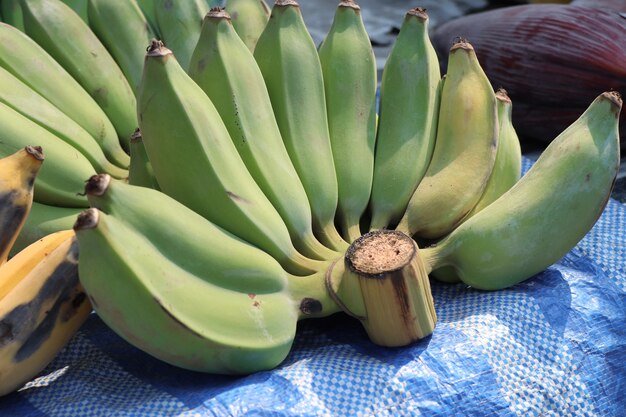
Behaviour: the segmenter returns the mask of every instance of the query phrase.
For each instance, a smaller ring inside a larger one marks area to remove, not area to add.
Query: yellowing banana
[[[340,2],[329,32],[319,48],[319,54],[323,73],[330,137],[338,184],[338,199],[337,222],[340,226],[344,238],[351,242],[361,235],[360,222],[369,202],[373,174],[376,127],[376,97],[377,79],[375,58],[368,35],[363,24],[360,7],[352,0]]]
[[[617,127],[622,101],[616,92],[608,92],[597,97],[582,116],[551,142],[528,172],[506,193],[462,224],[447,237],[432,247],[420,251],[426,262],[435,270],[442,267],[452,267],[463,282],[475,288],[490,290],[505,288],[524,280],[543,270],[558,260],[574,247],[596,222],[609,198],[619,167],[619,136]]]
[[[372,218],[370,228],[375,229],[387,228],[400,220],[416,187],[424,175],[431,159],[436,137],[439,108],[439,85],[441,79],[437,55],[428,37],[428,16],[424,9],[414,8],[407,13],[399,34],[386,62],[382,78],[380,98],[380,120],[377,133],[373,183],[370,204]]]
[[[498,128],[496,98],[490,83],[479,64],[473,48],[468,42],[461,40],[452,46],[449,57],[448,72],[442,89],[436,142],[431,162],[424,177],[417,187],[401,220],[397,227],[399,231],[425,239],[437,239],[447,234],[457,227],[477,203],[484,190],[494,165],[498,140]]]
[[[338,250],[346,250],[347,244],[335,228],[334,220],[338,199],[337,182],[330,141],[322,71],[315,45],[304,23],[298,3],[293,0],[277,0],[272,9],[272,16],[256,44],[254,55],[263,76],[283,141],[307,195],[311,208],[314,234],[328,247]]]
[[[10,251],[29,213],[33,200],[33,193],[34,183],[43,161],[43,156],[41,148],[28,146],[14,153],[0,159],[0,267],[7,259]]]
[[[257,42],[269,19],[270,13],[270,8],[264,0],[228,0],[226,4],[226,11],[230,14],[234,28],[239,36],[251,52],[254,52]]]
[[[0,395],[4,395],[17,389],[41,371],[69,341],[84,322],[92,310],[78,278],[78,247],[71,230],[34,243],[32,248],[27,248],[24,257],[16,257],[0,268],[0,282],[11,282],[11,288],[0,300],[0,391]],[[19,263],[20,267],[12,267],[13,262]]]

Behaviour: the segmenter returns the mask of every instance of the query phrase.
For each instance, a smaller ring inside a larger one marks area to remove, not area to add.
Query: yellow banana
[[[41,148],[28,146],[12,154],[0,159],[0,266],[5,262],[30,211],[33,200],[33,192],[35,180],[44,160]]]

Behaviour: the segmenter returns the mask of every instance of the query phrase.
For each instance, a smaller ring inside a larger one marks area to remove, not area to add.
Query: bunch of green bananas
[[[31,209],[35,179],[39,172],[44,158],[41,148],[28,146],[0,160],[0,362],[0,396],[11,392],[38,374],[58,353],[69,341],[91,313],[92,308],[79,281],[77,259],[78,244],[71,229],[53,233],[33,243],[7,260],[9,251],[16,240]]]
[[[511,121],[511,102],[504,91],[493,92],[470,43],[460,38],[450,49],[448,73],[442,78],[436,55],[428,37],[428,16],[423,8],[409,10],[382,74],[379,113],[376,106],[377,78],[375,60],[358,4],[350,0],[340,1],[329,34],[316,49],[295,0],[276,0],[270,12],[256,0],[230,0],[224,8],[210,8],[199,26],[196,19],[207,6],[203,1],[87,1],[86,23],[59,0],[21,0],[24,30],[34,41],[5,24],[1,29],[30,46],[43,71],[21,81],[59,109],[97,141],[110,163],[129,169],[129,181],[105,166],[72,171],[66,182],[51,184],[47,195],[89,178],[71,205],[52,197],[44,203],[68,207],[91,206],[79,214],[74,227],[80,250],[79,277],[97,314],[118,334],[149,354],[180,367],[214,373],[248,373],[277,366],[289,352],[298,320],[343,311],[360,319],[374,342],[385,345],[404,345],[432,333],[436,320],[427,274],[448,282],[462,281],[475,288],[493,290],[511,286],[538,273],[565,255],[590,230],[605,206],[619,167],[617,119],[623,102],[616,92],[601,93],[581,117],[553,141],[522,179],[520,145]],[[356,254],[379,261],[381,267],[363,271],[355,267]],[[63,84],[83,86],[82,101],[71,100],[75,93]],[[68,172],[66,152],[51,177]],[[377,254],[367,245],[378,236],[386,239]],[[16,76],[10,68],[19,58],[3,59],[0,66]],[[403,257],[401,268],[383,258]],[[395,318],[407,325],[396,329]]]

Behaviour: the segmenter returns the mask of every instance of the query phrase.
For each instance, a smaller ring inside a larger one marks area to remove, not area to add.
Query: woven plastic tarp
[[[390,349],[378,347],[369,342],[359,322],[341,314],[324,319],[299,322],[296,340],[290,355],[278,369],[243,377],[229,377],[201,374],[174,368],[142,353],[115,335],[94,314],[64,351],[43,372],[20,391],[0,399],[0,417],[219,416],[377,416],[599,416],[616,417],[626,415],[626,207],[612,199],[593,230],[561,261],[534,277],[514,287],[498,292],[475,291],[463,285],[431,283],[439,322],[432,336],[410,347]]]

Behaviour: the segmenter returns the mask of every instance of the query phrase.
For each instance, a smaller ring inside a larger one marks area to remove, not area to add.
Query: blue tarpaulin
[[[16,393],[0,398],[0,417],[225,416],[377,416],[597,416],[616,417],[626,415],[626,206],[611,199],[597,224],[579,244],[559,262],[538,275],[511,288],[496,292],[477,291],[460,284],[431,283],[439,322],[432,336],[406,348],[382,348],[371,344],[359,322],[343,314],[300,322],[292,352],[278,369],[243,377],[227,377],[196,373],[171,367],[137,350],[108,329],[94,313],[65,350],[39,376]]]

